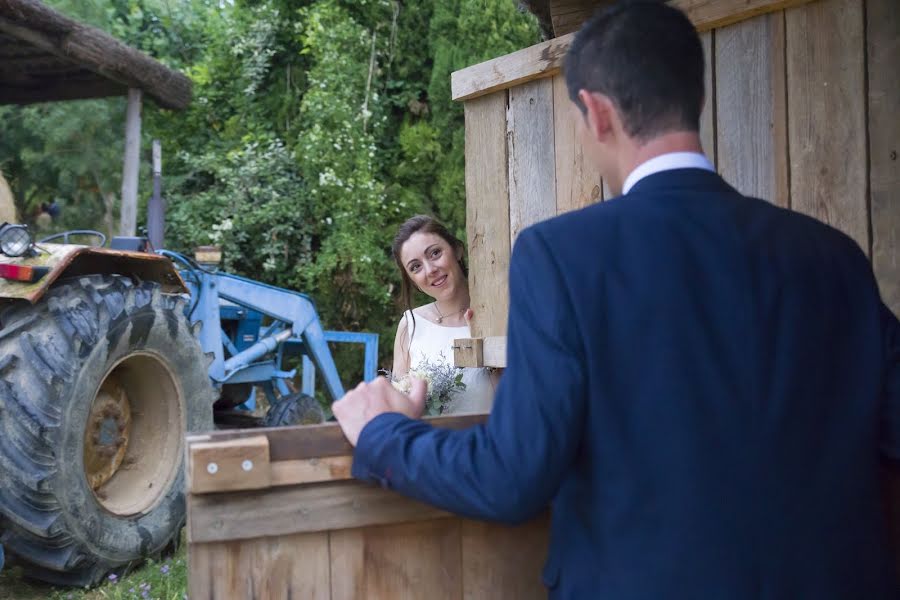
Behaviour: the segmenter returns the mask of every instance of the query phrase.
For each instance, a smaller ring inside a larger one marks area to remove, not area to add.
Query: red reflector
[[[35,267],[6,264],[0,264],[0,278],[25,282],[35,282],[42,278],[49,270],[47,267]]]

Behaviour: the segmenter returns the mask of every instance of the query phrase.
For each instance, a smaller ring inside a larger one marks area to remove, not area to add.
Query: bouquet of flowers
[[[465,390],[466,386],[462,381],[463,373],[462,369],[454,367],[445,361],[433,363],[426,359],[405,375],[397,378],[389,371],[381,371],[389,380],[395,388],[405,394],[409,394],[411,390],[411,378],[423,379],[427,384],[425,414],[431,416],[442,414],[447,408],[452,398],[453,392]]]

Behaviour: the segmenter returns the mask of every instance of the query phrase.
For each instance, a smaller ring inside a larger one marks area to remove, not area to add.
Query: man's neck
[[[667,133],[654,138],[643,144],[635,143],[624,152],[620,153],[618,180],[617,182],[611,182],[614,194],[618,195],[621,191],[622,185],[627,177],[632,171],[645,162],[662,155],[677,152],[690,152],[703,153],[698,132],[683,131]]]

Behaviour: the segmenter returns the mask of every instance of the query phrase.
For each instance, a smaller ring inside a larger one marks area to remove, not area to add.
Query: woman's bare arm
[[[396,377],[401,377],[409,372],[409,345],[407,320],[405,315],[401,320],[398,326],[394,344],[394,353],[392,374]]]

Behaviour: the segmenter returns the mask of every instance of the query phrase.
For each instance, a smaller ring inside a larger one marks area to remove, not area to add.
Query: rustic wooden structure
[[[0,0],[0,104],[17,104],[126,95],[128,88],[143,90],[163,108],[185,109],[191,100],[191,83],[188,78],[95,28],[73,20],[37,0]]]
[[[900,13],[894,0],[674,0],[669,3],[684,10],[700,31],[707,60],[707,100],[701,123],[702,146],[725,178],[743,192],[816,217],[848,233],[869,254],[886,303],[900,315],[900,120],[896,116],[900,110]],[[575,137],[577,113],[571,106],[561,71],[563,58],[575,34],[570,33],[452,74],[452,97],[464,103],[466,119],[466,174],[467,222],[474,337],[484,340],[459,340],[456,352],[457,365],[504,366],[509,252],[517,234],[527,225],[609,197],[600,177],[585,160]],[[548,9],[558,32],[574,27],[606,1],[533,0],[529,6]],[[560,20],[566,9],[575,20]]]
[[[40,102],[96,98],[126,95],[127,101],[120,234],[134,236],[136,227],[142,97],[145,93],[164,108],[183,110],[190,103],[192,83],[187,77],[97,29],[69,18],[37,0],[0,0],[0,104],[28,104]]]
[[[539,575],[546,552],[548,524],[547,517],[514,528],[456,517],[381,488],[350,480],[352,450],[336,424],[319,426],[223,432],[189,437],[187,453],[188,487],[189,596],[193,598],[264,600],[299,598],[312,600],[481,598],[521,600],[546,597]],[[484,416],[435,418],[435,426],[460,428],[482,421]]]

